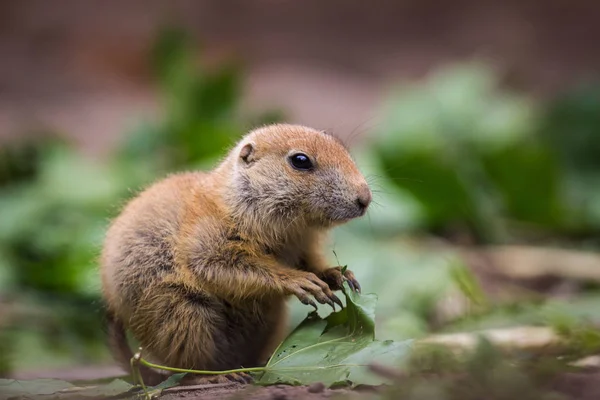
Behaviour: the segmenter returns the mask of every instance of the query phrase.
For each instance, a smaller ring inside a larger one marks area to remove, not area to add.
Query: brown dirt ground
[[[193,400],[230,399],[271,400],[293,400],[298,399],[311,400],[337,398],[352,399],[366,398],[365,394],[373,390],[365,390],[353,391],[345,389],[332,390],[328,389],[315,392],[308,386],[294,386],[279,385],[267,387],[245,386],[237,384],[223,386],[212,385],[214,386],[193,390],[180,390],[168,392],[161,396],[161,400]],[[564,396],[565,399],[574,400],[595,400],[600,399],[600,373],[566,373],[554,382],[550,389]]]
[[[373,390],[365,390],[353,391],[345,389],[332,390],[328,389],[315,392],[308,386],[294,386],[279,385],[267,387],[245,386],[236,384],[226,386],[210,387],[194,390],[180,390],[168,392],[161,396],[161,400],[192,400],[228,399],[275,400],[293,400],[298,399],[311,400],[337,398],[354,399],[366,398],[365,394]],[[562,394],[565,399],[580,400],[595,400],[600,399],[600,373],[567,373],[555,381],[550,389]]]
[[[233,384],[222,387],[216,387],[187,391],[179,391],[167,393],[161,396],[161,400],[171,400],[192,399],[196,400],[225,399],[278,400],[285,400],[304,399],[309,400],[326,399],[344,396],[344,398],[359,398],[359,393],[343,389],[334,390],[326,389],[312,394],[310,387],[304,386],[293,386],[279,385],[267,387],[247,386],[237,384]]]
[[[167,389],[159,399],[164,400],[201,400],[224,399],[279,400],[290,400],[301,399],[312,400],[336,398],[355,399],[369,398],[366,394],[375,390],[374,388],[365,388],[353,391],[345,389],[330,390],[332,389],[315,390],[308,386],[295,386],[278,385],[267,387],[262,387],[232,383],[228,384],[204,385],[193,387],[179,387]],[[551,383],[548,389],[563,395],[565,400],[600,400],[600,371],[593,370],[588,372],[566,373],[560,376]],[[70,381],[104,379],[122,375],[122,370],[112,366],[90,366],[56,371],[34,371],[15,373],[13,379],[31,379],[43,377],[50,377]]]

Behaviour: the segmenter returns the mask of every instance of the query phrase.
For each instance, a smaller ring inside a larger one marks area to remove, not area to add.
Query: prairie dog
[[[152,185],[127,204],[108,230],[101,258],[102,285],[109,316],[109,333],[113,354],[127,370],[131,354],[124,331],[128,328],[144,349],[144,357],[166,366],[190,369],[221,370],[258,366],[265,363],[286,332],[286,297],[293,295],[305,304],[342,304],[333,292],[340,289],[344,281],[360,291],[360,287],[351,270],[342,275],[340,267],[331,268],[321,253],[321,243],[328,230],[335,226],[364,215],[371,201],[371,191],[342,142],[329,134],[303,126],[279,124],[259,128],[244,136],[215,169],[208,172],[189,172],[172,175]],[[157,371],[144,369],[143,376],[151,385],[166,377]],[[213,382],[228,379],[243,381],[248,377],[241,374],[205,378]]]

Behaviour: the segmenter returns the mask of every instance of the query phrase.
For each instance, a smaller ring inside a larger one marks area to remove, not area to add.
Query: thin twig
[[[220,388],[236,386],[239,384],[235,382],[226,382],[228,383],[205,384],[193,385],[183,386],[179,386],[163,389],[162,393],[178,392],[185,391],[208,389]]]

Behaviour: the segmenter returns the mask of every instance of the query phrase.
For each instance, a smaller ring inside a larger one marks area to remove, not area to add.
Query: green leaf
[[[559,227],[564,224],[564,212],[560,196],[561,183],[559,167],[550,149],[539,142],[534,140],[518,142],[497,151],[490,151],[482,157],[482,165],[488,177],[500,195],[505,209],[512,218],[549,227]]]
[[[17,380],[5,379],[0,379],[0,400],[5,400],[15,398],[22,398],[33,399],[37,398],[50,399],[71,399],[92,398],[107,398],[124,394],[135,388],[130,384],[120,379],[116,379],[106,384],[84,387],[78,387],[68,382],[54,379]]]
[[[68,399],[80,399],[84,398],[103,399],[112,398],[116,396],[121,397],[126,394],[141,394],[141,388],[133,385],[121,379],[115,379],[108,383],[97,385],[76,386],[71,383],[62,380],[52,379],[19,380],[5,379],[0,379],[0,400],[6,400],[15,398],[52,400],[59,399],[63,400]],[[174,374],[163,382],[156,386],[147,388],[148,392],[158,396],[165,389],[178,385],[180,381],[185,374]]]
[[[346,284],[344,292],[346,299],[346,307],[342,310],[331,314],[325,319],[321,319],[316,312],[311,313],[288,337],[279,347],[266,365],[266,370],[256,381],[258,385],[287,384],[297,385],[321,382],[328,386],[346,384],[353,386],[361,384],[374,385],[386,383],[385,379],[370,373],[366,367],[373,362],[397,366],[408,357],[410,341],[395,342],[390,340],[382,341],[375,340],[375,309],[378,298],[373,294],[361,295],[350,291]]]
[[[164,390],[173,387],[178,386],[183,377],[188,374],[184,373],[180,373],[169,376],[170,377],[161,383],[155,386],[146,388],[145,395],[153,399],[159,398]]]
[[[75,397],[81,396],[86,397],[97,398],[117,396],[130,391],[135,388],[131,384],[123,380],[119,379],[115,379],[109,383],[99,386],[86,388],[81,391],[77,393]]]
[[[148,389],[152,390],[163,390],[172,387],[177,386],[182,379],[186,374],[184,373],[177,373],[179,374],[174,374],[169,377],[169,378],[157,385]]]
[[[0,399],[4,400],[10,398],[17,396],[32,395],[48,395],[56,393],[60,391],[74,387],[71,383],[59,380],[51,379],[22,380],[0,379]]]

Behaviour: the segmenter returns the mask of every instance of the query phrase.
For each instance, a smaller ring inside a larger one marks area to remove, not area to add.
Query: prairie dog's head
[[[328,227],[364,215],[371,201],[371,191],[364,177],[358,169],[344,145],[336,138],[323,132],[299,125],[271,125],[252,131],[240,141],[231,154],[234,164],[233,181],[236,201],[241,208],[274,223],[290,224],[294,222],[298,222],[317,227]]]

